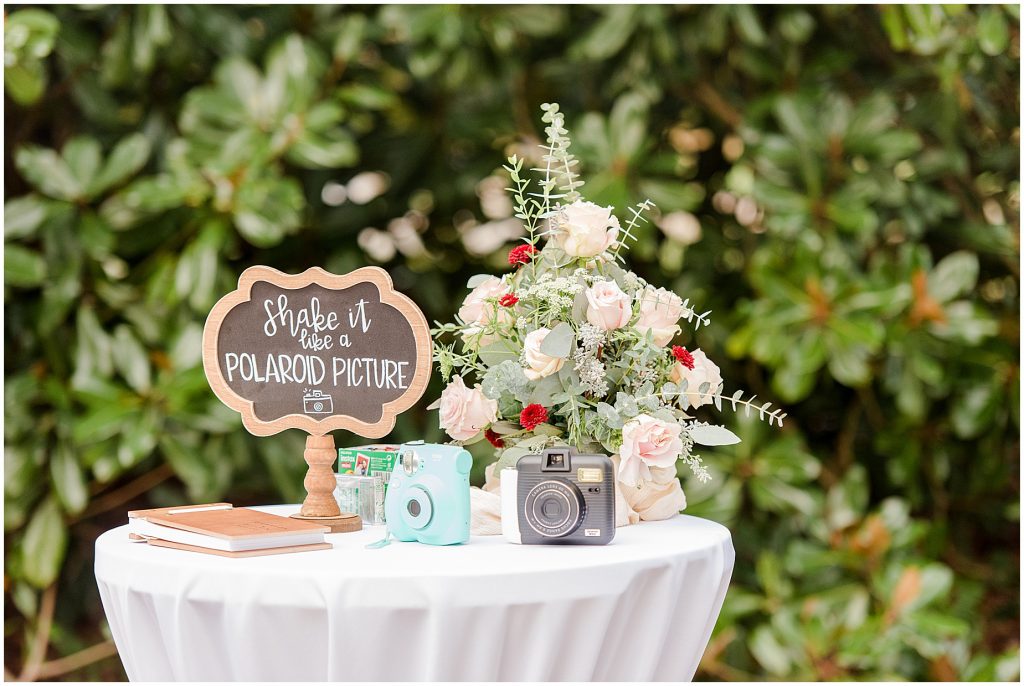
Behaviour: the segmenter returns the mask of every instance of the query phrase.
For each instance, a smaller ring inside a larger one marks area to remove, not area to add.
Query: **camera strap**
[[[370,543],[365,546],[365,548],[370,549],[379,549],[385,547],[391,543],[392,535],[389,529],[386,533],[384,538],[375,542]]]

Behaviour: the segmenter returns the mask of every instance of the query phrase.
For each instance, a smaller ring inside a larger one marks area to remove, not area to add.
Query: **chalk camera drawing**
[[[323,393],[319,390],[314,390],[302,396],[303,404],[303,411],[307,414],[331,414],[333,411],[333,400],[331,396]]]

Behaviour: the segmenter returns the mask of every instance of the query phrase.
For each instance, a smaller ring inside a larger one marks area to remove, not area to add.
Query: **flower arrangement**
[[[649,284],[623,266],[623,254],[653,205],[648,200],[629,210],[629,219],[622,225],[611,209],[581,199],[579,178],[563,116],[556,104],[542,105],[547,141],[535,191],[524,176],[522,159],[512,155],[507,165],[516,217],[525,224],[526,239],[508,254],[511,271],[501,276],[475,275],[455,322],[434,327],[434,356],[446,385],[438,403],[440,426],[456,441],[488,440],[500,455],[493,475],[528,453],[567,444],[589,452],[608,452],[616,462],[619,485],[639,489],[654,482],[679,488],[675,463],[683,460],[701,482],[711,478],[694,447],[730,444],[740,440],[727,428],[698,420],[691,411],[709,405],[721,410],[723,403],[756,411],[761,418],[781,426],[785,414],[766,403],[757,406],[740,391],[725,397],[719,367],[701,350],[672,344],[684,322],[696,329],[708,323],[710,312],[697,313],[686,298]]]

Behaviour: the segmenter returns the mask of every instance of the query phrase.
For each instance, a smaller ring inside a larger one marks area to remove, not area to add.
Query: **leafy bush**
[[[661,211],[631,251],[633,268],[717,314],[692,343],[728,353],[722,373],[790,412],[782,433],[740,418],[734,428],[744,442],[707,456],[715,480],[705,485],[684,477],[691,513],[722,521],[732,528],[738,557],[733,584],[698,676],[727,679],[1015,679],[1019,673],[1019,33],[1016,7],[669,7],[236,7],[186,6],[14,8],[5,17],[5,527],[5,640],[7,673],[33,678],[119,678],[91,571],[93,541],[134,507],[227,497],[241,504],[301,498],[302,438],[296,431],[257,441],[210,393],[198,358],[202,324],[211,304],[255,262],[295,272],[315,263],[338,273],[369,263],[383,263],[433,320],[448,320],[462,300],[466,276],[497,265],[520,232],[502,189],[508,182],[496,160],[536,155],[538,103],[557,99],[568,114],[591,201],[625,207],[649,196]],[[441,440],[435,417],[421,410],[402,416],[392,438]]]

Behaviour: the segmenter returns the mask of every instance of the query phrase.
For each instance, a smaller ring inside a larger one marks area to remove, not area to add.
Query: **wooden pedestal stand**
[[[357,513],[341,513],[333,494],[336,487],[335,475],[332,468],[337,456],[333,436],[328,434],[323,436],[309,435],[306,440],[304,457],[309,468],[303,482],[307,493],[299,514],[291,516],[295,518],[309,521],[330,527],[332,533],[342,533],[358,531],[362,528],[362,521]]]

